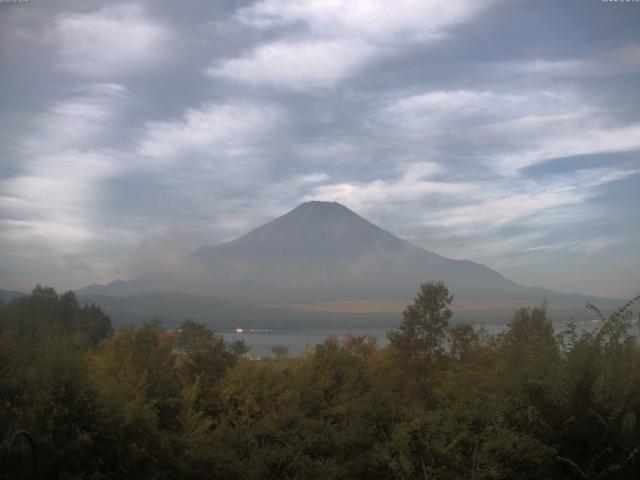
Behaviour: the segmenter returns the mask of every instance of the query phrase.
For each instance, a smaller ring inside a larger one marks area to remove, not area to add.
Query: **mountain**
[[[483,265],[467,261],[452,260],[415,246],[385,231],[338,203],[312,201],[303,204],[281,217],[260,227],[233,241],[220,245],[203,247],[192,253],[192,260],[208,277],[207,285],[224,298],[246,299],[247,294],[259,302],[293,303],[354,299],[373,299],[404,298],[412,295],[422,281],[441,279],[457,290],[488,288],[513,289],[518,285]]]
[[[376,226],[339,203],[312,201],[300,205],[288,213],[228,243],[201,247],[189,255],[181,272],[149,274],[130,281],[116,281],[104,286],[92,285],[77,292],[82,296],[138,296],[160,291],[209,298],[245,305],[277,305],[281,311],[294,309],[299,315],[322,311],[337,312],[336,305],[351,305],[355,302],[366,312],[366,305],[373,309],[383,301],[396,300],[394,307],[399,316],[402,304],[410,301],[422,282],[442,279],[454,294],[460,313],[467,319],[480,318],[506,320],[517,305],[539,303],[547,298],[555,311],[580,316],[588,300],[607,307],[611,302],[580,295],[569,295],[537,288],[527,288],[514,282],[485,266],[471,261],[450,259],[413,245]]]
[[[22,292],[15,291],[5,290],[0,289],[0,297],[3,301],[8,302],[16,298],[20,298],[26,296],[27,296],[27,294]]]
[[[203,247],[194,252],[194,256],[205,258],[220,256],[236,258],[243,257],[253,259],[269,258],[279,262],[284,259],[309,260],[319,261],[350,260],[358,257],[369,251],[405,252],[413,248],[409,243],[385,231],[364,219],[339,203],[312,201],[300,205],[288,213],[226,244]]]

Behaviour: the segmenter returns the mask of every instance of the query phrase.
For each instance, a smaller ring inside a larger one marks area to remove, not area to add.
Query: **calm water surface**
[[[259,357],[270,357],[274,356],[270,349],[278,344],[288,348],[290,357],[303,354],[305,350],[323,342],[331,336],[335,336],[342,340],[348,335],[365,335],[376,338],[378,347],[385,347],[388,343],[386,334],[390,329],[375,328],[377,329],[325,329],[309,330],[305,329],[293,330],[245,330],[242,334],[238,334],[234,331],[225,331],[221,332],[226,341],[243,340],[251,349],[251,355]],[[476,325],[476,327],[484,327],[490,335],[495,335],[505,330],[506,325],[488,325]],[[578,332],[583,330],[590,331],[599,325],[587,322],[580,322],[577,327]],[[554,324],[556,332],[560,332],[566,329],[566,323],[558,322]]]
[[[350,329],[338,330],[334,329],[320,330],[305,330],[246,331],[239,335],[234,332],[222,332],[225,341],[243,340],[251,349],[251,355],[265,357],[274,356],[270,350],[273,346],[280,345],[289,347],[289,356],[295,356],[303,354],[306,349],[322,343],[331,336],[337,336],[341,341],[348,335],[365,335],[376,338],[378,347],[382,347],[388,344],[386,337],[387,329]]]

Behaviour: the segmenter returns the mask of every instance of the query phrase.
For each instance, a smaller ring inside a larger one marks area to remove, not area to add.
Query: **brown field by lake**
[[[394,313],[400,314],[412,300],[402,300],[393,299],[381,300],[353,299],[355,300],[347,300],[300,304],[286,304],[268,305],[271,307],[310,312],[347,313],[355,314]],[[514,310],[523,305],[530,305],[530,301],[515,299],[455,299],[451,307],[454,313],[459,312],[481,312],[501,310]],[[554,307],[554,311],[580,307],[584,305],[563,305]]]

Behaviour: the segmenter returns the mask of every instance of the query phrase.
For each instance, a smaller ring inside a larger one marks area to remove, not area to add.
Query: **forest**
[[[241,342],[229,343],[203,324],[186,319],[177,331],[165,330],[159,320],[113,330],[108,317],[95,305],[80,305],[74,294],[37,286],[29,296],[0,304],[0,478],[28,478],[34,468],[26,446],[7,455],[11,434],[26,429],[36,442],[38,478],[65,479],[620,479],[636,479],[640,470],[640,348],[637,339],[638,320],[633,309],[640,295],[608,316],[589,304],[598,328],[589,332],[579,331],[575,323],[557,333],[544,305],[518,308],[507,330],[494,337],[475,327],[455,322],[449,307],[454,300],[444,283],[423,283],[413,303],[400,315],[398,328],[389,332],[390,345],[382,349],[368,336],[351,336],[342,341],[332,337],[301,356],[253,360],[244,355],[247,349]]]

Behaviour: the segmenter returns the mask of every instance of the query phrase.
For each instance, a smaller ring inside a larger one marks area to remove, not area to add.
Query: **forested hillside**
[[[637,478],[640,465],[640,347],[632,329],[636,328],[632,301],[605,320],[594,307],[594,318],[600,316],[601,326],[593,333],[581,333],[572,327],[556,336],[543,306],[517,309],[508,330],[494,338],[468,325],[451,324],[450,293],[442,283],[423,284],[414,303],[405,309],[399,329],[389,334],[390,346],[380,350],[369,337],[351,337],[342,342],[331,338],[302,357],[255,360],[246,359],[243,343],[230,344],[201,324],[186,319],[179,331],[168,331],[152,319],[139,328],[122,327],[114,331],[99,307],[79,305],[73,293],[58,294],[50,288],[37,287],[30,296],[0,304],[0,430],[2,442],[0,472],[10,467],[5,452],[10,435],[21,428],[31,432],[37,443],[41,478],[140,479],[426,479]],[[14,470],[25,467],[13,457]]]

